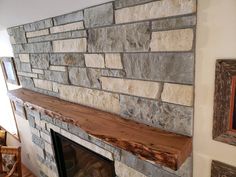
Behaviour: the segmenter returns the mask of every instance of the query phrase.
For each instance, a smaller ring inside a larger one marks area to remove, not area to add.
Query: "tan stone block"
[[[119,99],[119,95],[102,91],[95,90],[91,89],[78,87],[72,86],[61,85],[59,86],[59,90],[60,98],[62,99],[76,103],[85,105],[91,107],[106,111],[115,113],[119,113],[120,111]]]
[[[59,33],[63,32],[76,30],[83,29],[84,29],[84,25],[82,21],[81,22],[77,22],[64,25],[58,26],[57,26],[50,28],[50,32],[53,33]]]
[[[19,54],[19,58],[21,62],[28,62],[26,63],[30,62],[29,58],[29,54]]]
[[[149,98],[156,99],[160,98],[161,88],[161,84],[156,82],[145,81],[135,80],[123,79],[115,78],[101,77],[100,79],[102,83],[102,89],[110,91],[116,92],[133,95],[143,97]]]
[[[46,80],[34,79],[34,81],[35,87],[47,90],[52,91],[52,82]]]
[[[58,93],[59,92],[58,87],[58,83],[53,83],[53,92],[57,92]]]
[[[54,156],[53,148],[52,145],[46,142],[44,142],[45,144],[45,151],[50,154]]]
[[[122,177],[146,177],[145,175],[133,169],[122,163],[118,161],[115,161],[115,171],[117,176]]]
[[[33,73],[19,72],[16,73],[20,76],[23,76],[28,77],[37,78],[37,74]]]
[[[41,138],[45,140],[47,142],[51,144],[52,144],[52,141],[50,135],[47,134],[41,131],[40,134],[41,134]]]
[[[50,123],[47,123],[46,126],[47,131],[51,132],[50,131],[51,129],[56,132],[58,133],[62,132],[61,131],[60,127],[54,125]]]
[[[36,37],[40,36],[47,35],[49,34],[49,30],[48,29],[44,29],[44,30],[35,31],[31,32],[27,32],[26,34],[27,38]]]
[[[122,62],[121,63],[121,58],[120,54],[106,54],[105,57],[105,64],[107,68],[118,69],[123,69]]]
[[[122,23],[145,20],[150,19],[168,17],[180,15],[189,14],[196,12],[196,0],[163,0],[161,1],[157,1],[131,7],[123,8],[115,11],[115,20],[117,24]]]
[[[64,40],[53,41],[53,51],[56,52],[86,52],[87,48],[87,39],[85,38],[80,38],[76,39],[72,39]]]
[[[100,68],[105,68],[104,57],[102,54],[85,54],[85,63],[87,67]]]
[[[161,96],[162,100],[162,101],[172,103],[188,106],[192,106],[193,104],[193,86],[187,85],[183,85],[175,84],[165,83],[164,86],[164,88]]]
[[[193,33],[193,29],[182,29],[180,30],[173,30],[169,31],[153,32],[152,34],[152,38],[150,46],[151,47],[151,51],[188,51],[192,49],[193,43],[194,34]]]
[[[40,69],[32,69],[32,72],[38,74],[44,74],[44,71]]]
[[[51,66],[50,65],[49,70],[57,71],[61,71],[63,72],[67,71],[67,68],[65,66]]]

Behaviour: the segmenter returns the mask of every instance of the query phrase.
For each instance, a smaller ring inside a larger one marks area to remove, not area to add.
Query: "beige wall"
[[[7,145],[14,146],[21,146],[22,150],[22,161],[32,172],[38,176],[39,176],[39,170],[36,159],[36,154],[35,152],[33,142],[32,144],[31,132],[29,124],[27,120],[21,117],[17,116],[16,117],[17,123],[20,137],[21,141],[21,143],[9,134],[7,136]]]
[[[210,177],[210,167],[212,159],[217,160],[236,166],[236,147],[218,142],[212,140],[213,108],[214,85],[215,65],[215,60],[225,58],[236,58],[236,0],[198,0],[198,17],[197,34],[196,67],[196,76],[195,103],[194,146],[194,177]]]

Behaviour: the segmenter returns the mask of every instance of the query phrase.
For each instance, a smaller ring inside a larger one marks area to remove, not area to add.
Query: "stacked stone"
[[[196,0],[118,0],[71,13],[8,29],[15,56],[18,76],[23,87],[35,91],[57,97],[69,101],[85,105],[120,115],[125,118],[134,120],[152,126],[183,135],[192,136],[193,126],[193,106],[194,74],[196,17]]]

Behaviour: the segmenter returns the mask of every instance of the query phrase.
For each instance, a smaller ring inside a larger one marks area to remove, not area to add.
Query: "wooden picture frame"
[[[235,105],[235,101],[236,75],[236,60],[230,59],[228,60],[218,60],[216,61],[215,84],[214,105],[213,126],[213,139],[217,141],[223,142],[231,145],[235,145],[236,147],[236,132],[233,128],[233,114],[236,113],[236,110],[234,109]]]
[[[223,162],[215,161],[213,159],[211,166],[211,177],[235,177],[236,175],[236,167],[234,167],[230,165],[222,163]]]
[[[1,66],[3,70],[4,76],[6,80],[7,83],[16,84],[14,85],[19,85],[19,81],[16,73],[16,70],[13,58],[11,57],[4,57],[2,58],[1,59]]]

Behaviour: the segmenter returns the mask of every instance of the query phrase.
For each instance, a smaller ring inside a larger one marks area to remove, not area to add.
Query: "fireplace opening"
[[[53,131],[51,131],[52,138],[54,147],[56,163],[57,163],[58,172],[60,177],[115,177],[114,162],[78,144],[59,134]]]

